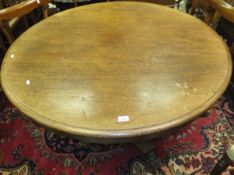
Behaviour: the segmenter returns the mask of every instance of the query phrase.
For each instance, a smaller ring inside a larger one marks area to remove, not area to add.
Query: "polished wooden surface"
[[[205,24],[191,16],[170,8],[149,3],[131,2],[109,2],[80,7],[57,14],[39,23],[30,29],[14,42],[5,57],[2,66],[1,74],[3,90],[14,105],[34,120],[47,127],[70,134],[89,141],[98,142],[122,142],[139,141],[161,135],[168,130],[191,120],[212,105],[224,92],[230,79],[232,68],[231,58],[229,52],[221,38]]]

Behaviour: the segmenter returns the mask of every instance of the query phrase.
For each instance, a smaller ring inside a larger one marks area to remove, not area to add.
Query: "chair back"
[[[206,19],[205,22],[209,24],[214,16],[216,12],[221,16],[231,22],[234,22],[234,7],[226,2],[222,0],[192,0],[192,6],[190,12],[192,14],[194,14],[196,9],[200,6],[206,7],[207,11]],[[234,0],[231,0],[232,3],[234,4]]]
[[[10,7],[0,10],[0,21],[4,20],[8,20],[12,19],[16,17],[22,16],[41,6],[42,7],[48,4],[49,0],[27,0],[20,3]],[[48,15],[48,13],[43,13],[44,17],[47,17]]]

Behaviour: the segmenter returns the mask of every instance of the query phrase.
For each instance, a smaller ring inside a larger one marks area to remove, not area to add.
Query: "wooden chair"
[[[220,14],[222,16],[226,19],[232,22],[234,22],[234,17],[233,19],[234,13],[234,7],[222,0],[192,0],[192,6],[190,10],[190,14],[194,15],[195,11],[200,7],[202,7],[206,12],[206,16],[204,20],[207,24],[210,24],[211,21],[214,17],[216,13]]]
[[[4,45],[3,39],[1,33],[0,34],[0,46],[2,49],[4,53],[5,53],[7,49],[6,48],[5,43]],[[0,10],[4,8],[3,0],[0,0]]]
[[[197,10],[199,6],[201,6],[205,7],[207,11],[207,15],[205,16],[204,21],[205,22],[209,25],[210,25],[212,21],[216,16],[217,18],[217,14],[221,16],[232,23],[234,23],[234,7],[231,5],[222,0],[193,0],[192,2],[192,6],[190,10],[190,14],[194,15],[196,8]],[[229,44],[231,54],[233,55],[234,53],[234,41],[230,46]]]
[[[27,0],[20,3],[10,7],[6,8],[0,10],[0,30],[6,38],[11,45],[15,39],[15,36],[13,35],[12,30],[16,24],[22,17],[35,9],[39,7],[42,9],[43,15],[44,18],[48,17],[48,4],[49,0]],[[6,50],[6,48],[7,47],[3,46],[4,50]],[[4,44],[2,43],[1,42],[1,37],[0,39],[0,44]]]

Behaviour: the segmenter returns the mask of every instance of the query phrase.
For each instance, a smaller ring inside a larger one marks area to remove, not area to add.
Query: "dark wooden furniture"
[[[231,5],[222,0],[193,0],[192,2],[192,6],[190,10],[190,13],[193,15],[195,13],[195,9],[196,9],[202,6],[206,11],[206,13],[204,21],[208,24],[209,24],[214,17],[215,13],[217,12],[223,17],[229,21],[232,22],[234,22],[234,17],[233,19],[234,13],[234,7]]]

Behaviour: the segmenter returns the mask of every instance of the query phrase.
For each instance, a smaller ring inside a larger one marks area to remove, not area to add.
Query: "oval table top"
[[[229,82],[232,69],[231,57],[225,44],[219,36],[204,23],[186,14],[170,8],[148,3],[132,2],[110,2],[108,3],[100,3],[76,8],[59,13],[39,23],[28,30],[16,40],[7,53],[2,64],[1,81],[3,89],[9,99],[18,109],[37,122],[49,128],[76,136],[87,141],[102,143],[112,143],[137,141],[158,136],[171,129],[191,120],[206,110],[223,94]]]

